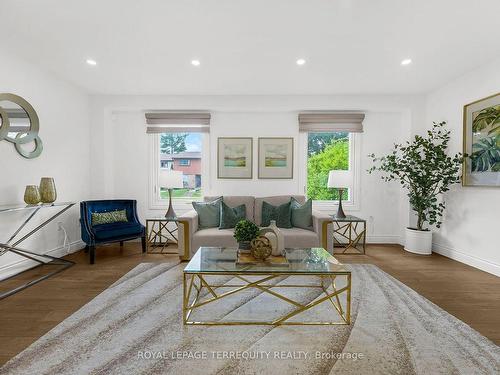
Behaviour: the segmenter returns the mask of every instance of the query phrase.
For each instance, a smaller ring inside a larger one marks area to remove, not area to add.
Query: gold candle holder
[[[25,203],[29,205],[34,205],[38,204],[41,200],[41,196],[37,185],[27,185],[25,189],[24,198]]]
[[[53,203],[57,198],[57,194],[54,179],[49,177],[42,177],[40,183],[40,191],[41,201],[44,203]]]

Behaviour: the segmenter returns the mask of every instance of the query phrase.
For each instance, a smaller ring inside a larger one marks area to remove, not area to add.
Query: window
[[[359,158],[355,153],[354,141],[357,134],[348,132],[310,132],[304,133],[304,140],[302,144],[307,150],[306,155],[304,186],[307,197],[313,200],[317,209],[323,210],[332,210],[333,201],[338,201],[339,197],[339,193],[337,189],[332,189],[327,187],[328,175],[331,170],[350,170],[354,171],[358,170],[356,163]],[[348,189],[344,190],[342,198],[353,210],[359,208],[355,205],[354,198],[356,193],[358,176],[354,173],[353,189]]]
[[[156,138],[158,147],[155,148],[159,153],[156,159],[160,161],[157,172],[161,169],[177,170],[182,172],[183,188],[173,189],[172,195],[172,199],[190,201],[200,199],[202,195],[202,163],[201,163],[203,147],[203,133],[181,133],[167,132],[158,134]],[[168,190],[164,187],[160,187],[159,192],[159,200],[167,200],[169,196]]]

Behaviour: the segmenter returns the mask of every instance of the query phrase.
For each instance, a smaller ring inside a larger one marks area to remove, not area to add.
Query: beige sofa
[[[190,259],[201,246],[230,247],[236,247],[237,243],[233,236],[234,229],[226,229],[210,228],[198,230],[198,216],[195,210],[193,210],[179,216],[179,227],[178,231],[179,247],[179,254],[182,259],[186,260]],[[331,253],[333,244],[331,236],[331,230],[327,227],[332,224],[330,216],[313,210],[313,230],[308,230],[294,227],[289,229],[283,228],[280,230],[284,233],[285,241],[285,247],[289,248],[306,247],[324,247]],[[224,201],[228,206],[233,207],[243,204],[246,204],[246,210],[247,218],[260,226],[261,222],[262,203],[265,201],[273,205],[279,205],[290,201],[292,196],[288,195],[283,196],[257,197],[249,196],[223,196]],[[305,203],[305,197],[301,195],[295,195],[293,197],[300,203]],[[204,201],[210,201],[218,197],[205,197]]]

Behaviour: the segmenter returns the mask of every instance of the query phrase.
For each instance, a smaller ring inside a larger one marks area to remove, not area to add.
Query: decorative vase
[[[41,200],[40,192],[39,191],[38,186],[34,185],[27,185],[25,189],[24,198],[25,203],[29,205],[34,205],[38,204]]]
[[[406,233],[405,244],[404,249],[409,252],[422,255],[428,255],[432,254],[432,231],[428,230],[418,230],[410,228],[406,228]]]
[[[259,236],[251,241],[251,253],[254,258],[260,260],[264,260],[269,257],[272,253],[272,248],[270,242],[270,241],[267,237],[263,236]]]
[[[54,179],[49,177],[42,177],[40,183],[40,190],[41,202],[44,203],[53,203],[57,198],[57,194]]]
[[[260,231],[260,235],[263,235],[269,239],[272,247],[272,256],[279,256],[283,254],[285,247],[285,243],[284,236],[280,229],[277,226],[275,220],[271,220],[269,226],[261,229]]]

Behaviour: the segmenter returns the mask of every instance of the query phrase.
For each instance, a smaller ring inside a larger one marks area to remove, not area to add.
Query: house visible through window
[[[308,198],[319,201],[324,201],[339,200],[338,189],[327,188],[328,176],[330,170],[349,170],[351,137],[349,132],[309,132],[307,135],[307,178],[306,191]],[[348,200],[351,192],[345,189],[342,199]]]
[[[196,199],[202,196],[201,160],[202,156],[202,133],[177,133],[169,132],[169,133],[160,133],[159,138],[160,163],[159,168],[173,170],[182,172],[184,188],[173,189],[172,196],[173,199]],[[169,198],[167,189],[161,186],[160,191],[160,198],[165,200]]]

